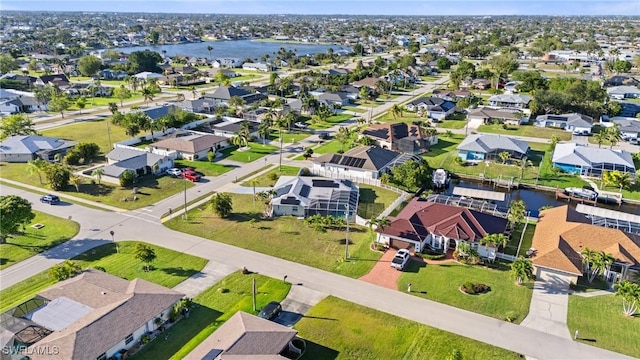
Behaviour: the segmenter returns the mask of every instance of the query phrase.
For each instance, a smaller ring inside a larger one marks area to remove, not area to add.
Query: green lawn
[[[501,124],[495,125],[480,125],[477,130],[479,132],[511,135],[518,136],[523,136],[550,139],[554,135],[556,135],[560,141],[567,141],[571,140],[572,136],[571,132],[558,129],[542,128],[531,125],[522,125],[516,128],[511,127],[505,130]]]
[[[461,129],[465,127],[467,123],[465,114],[457,113],[446,120],[443,120],[440,122],[436,124],[436,128],[449,129]]]
[[[11,236],[7,238],[6,244],[0,244],[0,270],[65,242],[75,236],[79,230],[79,224],[75,222],[34,210],[35,217],[22,233]],[[37,224],[45,225],[40,229],[36,229],[30,225]]]
[[[294,143],[298,142],[312,135],[311,133],[300,131],[285,131],[282,135],[283,144]],[[268,135],[268,139],[270,140],[279,142],[279,135],[277,130]]]
[[[420,79],[425,82],[433,82],[438,80],[442,77],[440,76],[432,75],[428,75],[426,76],[420,76]]]
[[[262,143],[258,143],[250,142],[248,145],[249,149],[241,151],[235,146],[228,148],[224,149],[221,151],[224,157],[229,160],[246,163],[254,161],[272,153],[280,149],[278,147],[270,145],[263,145]]]
[[[137,197],[138,201],[131,201],[134,195],[131,188],[124,188],[114,184],[102,182],[98,184],[91,183],[91,179],[85,179],[85,183],[80,186],[80,192],[75,191],[77,190],[70,184],[65,190],[60,191],[67,195],[78,197],[116,207],[129,210],[139,208],[153,204],[165,198],[184,190],[185,183],[182,179],[165,176],[156,177],[151,175],[139,177],[135,185],[138,189]],[[2,163],[0,166],[0,177],[30,185],[41,187],[46,191],[46,185],[40,184],[38,175],[29,175],[27,168],[27,164],[17,163]],[[186,181],[187,188],[194,186],[193,183]]]
[[[245,186],[268,187],[273,187],[277,181],[280,176],[295,176],[299,174],[300,168],[295,166],[291,166],[283,165],[281,169],[278,165],[270,171],[251,180],[245,182],[240,185]]]
[[[234,169],[234,166],[219,164],[215,162],[203,161],[174,160],[175,166],[179,168],[188,167],[192,167],[198,172],[203,174],[206,176],[218,176],[230,171]]]
[[[309,125],[309,128],[316,129],[316,130],[321,129],[326,129],[332,127],[337,124],[339,124],[347,120],[351,119],[354,115],[341,113],[342,114],[338,114],[330,116],[326,121],[324,121],[314,124],[313,123]]]
[[[377,101],[367,100],[358,100],[358,101],[354,103],[354,105],[369,108],[374,108],[384,104],[386,102],[375,100]]]
[[[117,242],[117,253],[115,243],[109,243],[95,248],[73,258],[82,268],[94,267],[102,267],[110,274],[130,280],[140,278],[167,287],[172,288],[200,270],[206,265],[207,260],[153,245],[157,258],[153,263],[153,270],[144,272],[141,261],[134,258],[134,247],[139,242],[131,241]],[[48,272],[44,271],[5,289],[0,292],[0,298],[2,302],[0,306],[2,312],[29,299],[42,290],[56,282],[48,277]]]
[[[604,295],[587,298],[576,295],[570,295],[567,322],[571,335],[578,329],[580,341],[590,345],[603,348],[635,357],[640,354],[640,316],[626,317],[622,311],[622,300],[619,296],[611,295]]]
[[[110,120],[102,119],[95,119],[97,120],[86,121],[58,127],[42,131],[42,135],[47,136],[82,142],[96,143],[100,148],[103,154],[107,153],[112,149],[107,132],[107,121],[109,121],[109,129],[112,143],[119,142],[131,138],[125,134],[125,128],[111,124]]]
[[[497,264],[496,267],[506,268],[501,270],[478,266],[469,266],[456,263],[451,263],[439,265],[426,265],[413,260],[401,276],[398,285],[400,289],[406,289],[408,283],[412,283],[412,294],[459,308],[500,319],[504,319],[507,314],[511,312],[517,317],[516,323],[520,322],[527,316],[532,292],[531,288],[532,284],[528,283],[523,286],[516,285],[506,269],[507,265]],[[473,296],[462,293],[458,288],[467,281],[474,283],[482,283],[491,287],[491,292],[480,295]]]
[[[358,113],[366,113],[367,111],[366,109],[362,109],[355,106],[345,106],[341,109],[351,111]]]
[[[454,349],[460,350],[464,359],[518,359],[517,354],[455,334],[450,333],[333,297],[327,297],[315,306],[295,325],[294,329],[299,331],[298,336],[306,340],[307,350],[302,359],[312,360],[339,359],[448,359]]]
[[[531,248],[532,241],[533,235],[535,231],[536,223],[530,222],[526,227],[526,231],[523,224],[518,224],[509,240],[508,244],[503,250],[503,252],[510,255],[525,256],[527,250]],[[522,239],[522,244],[520,244],[520,241],[522,234],[523,229],[525,233]],[[520,251],[516,255],[519,243],[520,245]]]
[[[396,200],[401,195],[397,193],[383,188],[365,184],[358,184],[360,197],[358,208],[358,215],[365,219],[376,217]]]
[[[344,244],[345,230],[329,230],[323,233],[315,231],[296,218],[287,216],[268,219],[262,219],[264,205],[259,201],[253,201],[253,195],[230,194],[233,202],[233,212],[228,219],[222,219],[216,216],[208,206],[189,211],[189,221],[176,218],[163,223],[172,229],[292,261],[340,274],[356,278],[369,272],[382,254],[370,251],[369,246],[370,237],[364,227],[350,226],[349,241],[350,261],[343,261],[345,248]]]
[[[636,182],[635,184],[632,184],[627,188],[622,189],[623,198],[628,199],[640,200],[640,183]],[[600,189],[607,191],[616,193],[620,193],[620,187],[605,186]],[[600,188],[601,182],[596,182]]]
[[[160,337],[148,344],[139,352],[134,355],[133,359],[180,359],[184,357],[228,319],[238,311],[243,311],[255,315],[252,303],[252,279],[256,278],[257,292],[256,304],[258,311],[271,301],[282,301],[288,293],[292,284],[260,275],[245,275],[239,271],[228,276],[221,281],[194,298],[194,307],[190,313],[189,318],[183,319],[167,330],[164,334],[165,340]],[[218,291],[218,289],[227,289],[227,292]]]
[[[335,140],[326,141],[321,145],[313,149],[315,154],[337,153],[341,150],[345,152],[357,145],[354,142],[355,139],[351,139],[344,144],[340,143],[338,140],[334,139]]]

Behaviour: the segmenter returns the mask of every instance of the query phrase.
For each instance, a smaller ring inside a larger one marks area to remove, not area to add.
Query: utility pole
[[[257,311],[256,300],[256,282],[255,275],[252,280],[252,284],[253,302],[253,308],[254,312]]]
[[[346,208],[346,214],[345,218],[346,222],[346,229],[345,248],[345,259],[346,261],[349,257],[348,245],[349,243],[349,206],[347,203]]]
[[[184,176],[183,178],[184,184],[184,219],[187,220],[188,220],[187,207],[187,180]]]

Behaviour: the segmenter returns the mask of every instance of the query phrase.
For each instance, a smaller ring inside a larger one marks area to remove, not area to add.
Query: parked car
[[[201,177],[198,173],[192,170],[184,170],[181,175],[184,179],[194,182],[196,182],[200,181]]]
[[[589,131],[584,130],[580,131],[579,130],[575,130],[574,132],[573,130],[573,135],[580,136],[588,136],[590,135]]]
[[[269,320],[273,320],[274,319],[281,313],[282,309],[281,305],[279,302],[273,301],[268,304],[259,312],[258,317]]]
[[[319,138],[325,140],[323,139],[328,139],[329,137],[329,133],[327,132],[321,131],[323,132],[318,132],[318,136]]]
[[[400,249],[395,255],[393,259],[392,258],[391,267],[392,267],[398,270],[403,270],[406,265],[409,261],[410,257],[410,253],[408,250],[404,249]]]
[[[41,197],[40,200],[42,203],[48,203],[46,204],[54,205],[60,202],[60,200],[58,196],[50,194],[49,194]]]
[[[297,122],[293,125],[296,127],[301,129],[305,129],[307,126],[307,125],[301,122]]]
[[[171,168],[166,170],[166,174],[173,176],[177,176],[175,177],[181,176],[182,172],[182,170],[178,168]]]

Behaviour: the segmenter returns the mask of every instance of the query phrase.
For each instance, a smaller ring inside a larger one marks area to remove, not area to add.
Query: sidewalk
[[[25,188],[37,193],[58,195],[62,199],[67,199],[73,202],[84,204],[110,211],[119,212],[123,212],[127,211],[127,210],[93,201],[71,195],[64,193],[26,184],[4,178],[1,179],[1,181],[18,187]]]

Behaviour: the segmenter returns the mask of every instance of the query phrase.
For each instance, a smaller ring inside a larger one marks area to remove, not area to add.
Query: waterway
[[[486,183],[477,182],[468,180],[452,179],[448,189],[444,193],[451,196],[454,187],[457,186],[468,188],[487,190],[501,192],[506,194],[504,202],[497,202],[498,208],[508,208],[510,203],[517,200],[523,200],[531,216],[537,217],[539,208],[546,205],[557,206],[568,204],[575,207],[577,202],[573,201],[569,203],[564,200],[557,200],[554,193],[537,190],[520,189],[509,191],[503,188],[494,187]],[[640,215],[640,206],[631,204],[623,204],[619,206],[611,204],[604,204],[598,203],[598,207],[601,207],[632,214]]]
[[[172,57],[178,55],[185,55],[190,57],[209,58],[211,54],[211,58],[236,58],[241,60],[248,58],[258,60],[265,54],[273,55],[281,48],[293,51],[299,56],[310,55],[320,52],[324,53],[330,48],[337,50],[343,48],[339,45],[292,43],[269,42],[246,40],[238,40],[236,41],[222,41],[210,42],[190,43],[167,45],[130,47],[116,48],[115,50],[126,53],[130,53],[136,51],[142,51],[147,49],[161,53],[165,50],[167,56]],[[210,55],[207,49],[208,46],[214,47]]]

